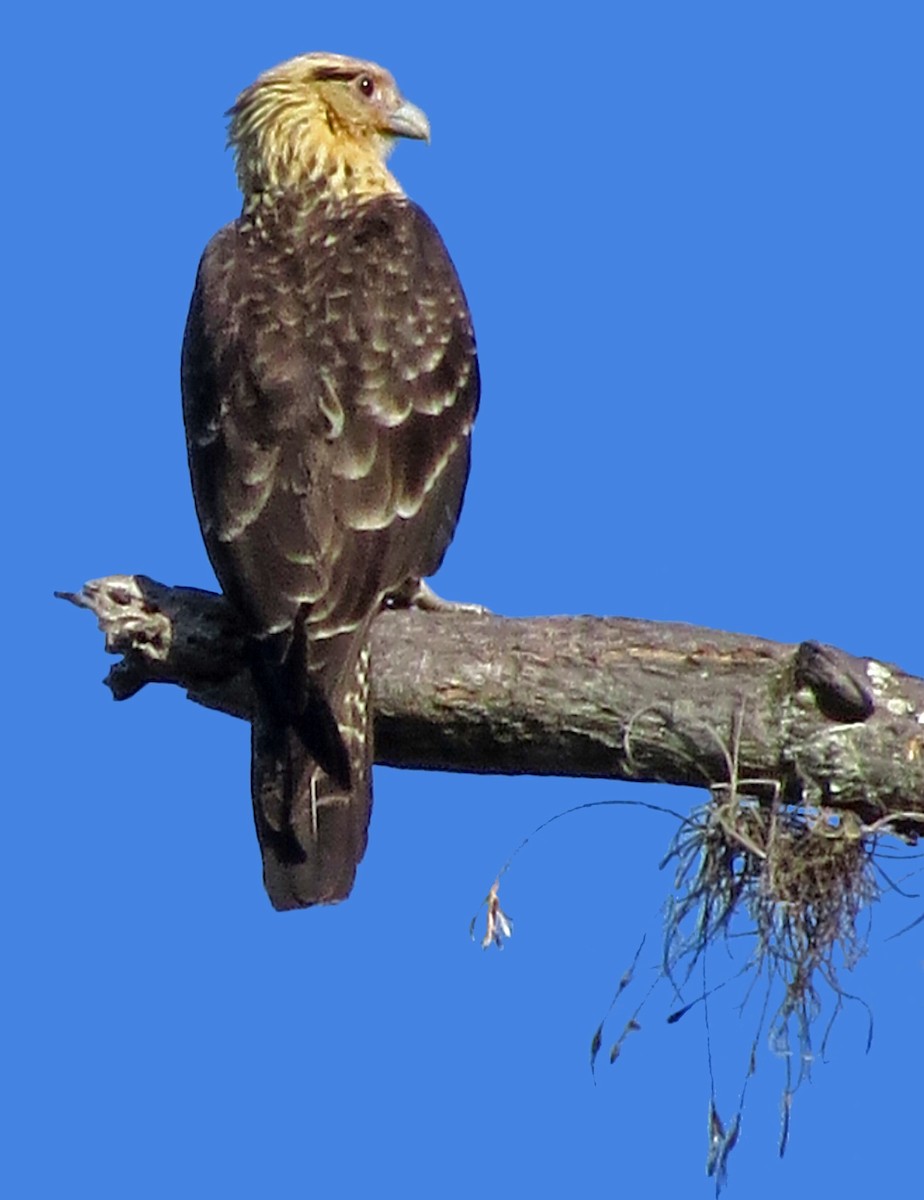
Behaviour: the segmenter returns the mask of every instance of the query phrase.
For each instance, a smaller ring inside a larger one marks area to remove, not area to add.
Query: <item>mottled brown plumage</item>
[[[253,632],[253,665],[262,704],[253,728],[252,792],[266,885],[273,904],[282,909],[336,901],[348,895],[364,848],[372,798],[368,631],[384,601],[437,569],[454,530],[468,473],[469,437],[480,393],[474,339],[465,298],[440,236],[425,214],[404,196],[384,160],[395,136],[429,137],[425,116],[403,100],[389,74],[373,64],[327,54],[302,56],[267,73],[241,95],[231,112],[230,135],[244,197],[242,216],[211,239],[201,262],[184,338],[182,374],[187,439],[195,500],[207,548],[222,587]]]

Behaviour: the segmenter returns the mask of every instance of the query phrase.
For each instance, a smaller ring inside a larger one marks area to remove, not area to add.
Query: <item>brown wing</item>
[[[184,410],[195,498],[206,544],[222,588],[249,621],[260,647],[256,665],[274,723],[293,727],[325,771],[345,789],[351,785],[351,752],[341,736],[348,711],[355,707],[357,670],[370,622],[385,596],[409,579],[435,572],[453,533],[468,472],[469,436],[478,401],[479,383],[471,321],[457,276],[436,229],[422,211],[404,198],[384,197],[302,218],[279,208],[261,229],[231,225],[214,238],[202,261],[183,343]],[[280,794],[272,823],[284,827],[293,797]]]
[[[437,231],[423,212],[404,198],[384,197],[308,225],[301,245],[229,226],[214,239],[203,258],[184,343],[183,366],[184,403],[195,498],[206,543],[222,586],[259,634],[284,631],[305,615],[313,640],[354,625],[409,576],[433,573],[454,531],[467,475],[469,435],[478,400],[479,384],[471,322],[458,278]]]

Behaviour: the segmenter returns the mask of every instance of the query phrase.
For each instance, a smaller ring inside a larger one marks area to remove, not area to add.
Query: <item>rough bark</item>
[[[893,666],[811,642],[791,645],[685,625],[620,618],[566,617],[512,619],[486,615],[384,611],[373,634],[376,761],[393,766],[486,773],[562,775],[674,783],[707,788],[734,783],[741,792],[852,811],[866,824],[880,823],[912,841],[924,825],[924,682]],[[58,593],[97,615],[109,651],[124,655],[105,680],[117,699],[127,699],[149,682],[176,683],[197,703],[247,719],[252,701],[245,641],[232,610],[221,596],[195,589],[166,587],[142,576],[113,576],[86,584],[78,594]]]

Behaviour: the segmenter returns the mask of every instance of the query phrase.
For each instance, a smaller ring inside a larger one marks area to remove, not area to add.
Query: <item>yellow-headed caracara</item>
[[[182,383],[189,458],[196,507],[209,555],[222,587],[251,632],[258,710],[253,723],[252,796],[267,890],[275,908],[289,909],[346,898],[365,848],[371,805],[372,719],[369,710],[369,629],[385,600],[433,598],[420,580],[437,570],[457,523],[469,466],[469,439],[480,393],[472,320],[453,265],[434,224],[405,194],[384,163],[396,137],[429,138],[427,117],[401,96],[391,75],[372,63],[320,52],[296,58],[265,73],[241,94],[228,115],[244,204],[240,218],[214,235],[201,260],[183,342]]]

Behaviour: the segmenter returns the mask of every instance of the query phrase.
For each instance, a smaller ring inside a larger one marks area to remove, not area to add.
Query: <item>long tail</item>
[[[278,911],[340,901],[350,894],[358,865],[365,851],[372,804],[372,723],[369,711],[368,646],[364,644],[340,680],[336,695],[320,701],[314,714],[315,728],[336,724],[343,748],[323,765],[310,749],[312,712],[304,714],[309,726],[303,733],[280,721],[268,704],[260,705],[252,726],[252,794],[256,829],[263,858],[264,882],[272,904]],[[329,729],[323,736],[330,743]]]

